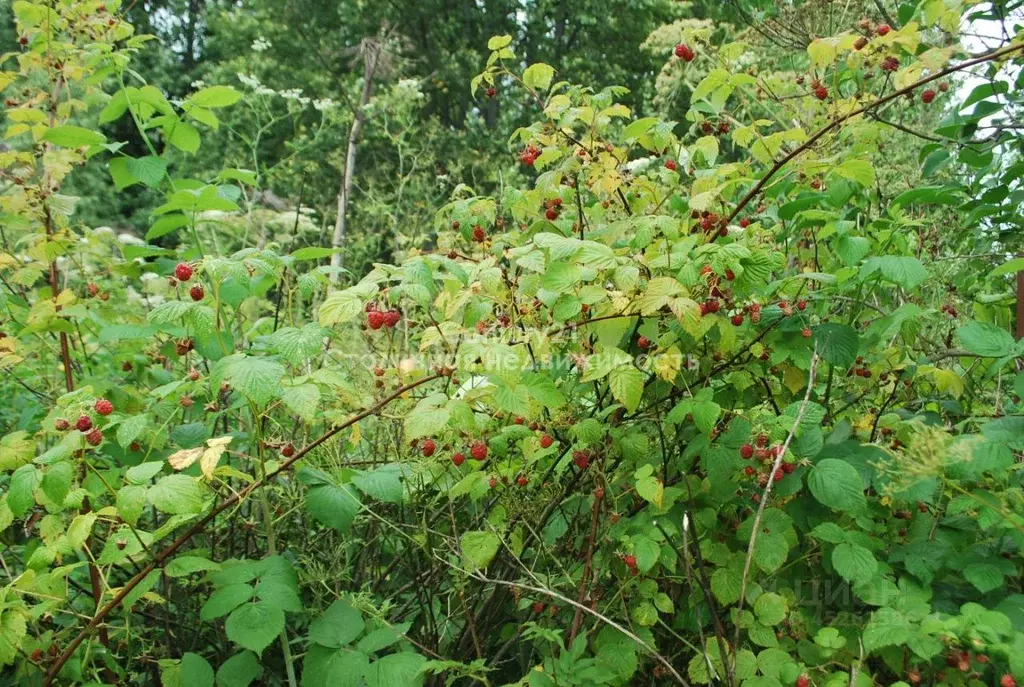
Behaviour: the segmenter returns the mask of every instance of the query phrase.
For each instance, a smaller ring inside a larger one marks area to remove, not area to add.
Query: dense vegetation
[[[1020,1],[673,2],[662,0],[348,2],[17,0],[0,6],[0,95],[4,100],[0,174],[0,473],[0,672],[4,684],[323,685],[797,685],[1016,685],[1024,676],[1024,471],[1023,24]]]

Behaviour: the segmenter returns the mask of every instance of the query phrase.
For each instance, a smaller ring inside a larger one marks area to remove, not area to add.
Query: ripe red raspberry
[[[559,215],[558,211],[554,207],[546,209],[545,215],[547,219],[553,221],[557,219]]]
[[[877,29],[877,34],[880,36],[885,36],[890,32],[891,28],[888,24],[880,24]]]
[[[383,314],[385,327],[392,328],[398,324],[401,319],[401,313],[396,309],[392,309]]]
[[[743,228],[748,228],[751,223],[750,219],[746,218],[742,218],[739,222],[740,227]]]
[[[1016,682],[1012,675],[1008,674],[1004,674],[1000,679],[1000,687],[1016,687]]]
[[[797,305],[798,310],[803,311],[806,309],[807,305],[807,301],[805,300],[799,300],[796,305]]]
[[[554,440],[550,435],[544,434],[541,438],[539,443],[542,448],[547,449],[553,444]]]
[[[740,449],[740,454],[743,459],[749,459],[753,456],[754,452],[754,447],[750,444],[743,444]]]
[[[102,432],[98,429],[94,429],[87,433],[85,438],[88,444],[92,446],[97,446],[102,443],[103,437]]]
[[[29,41],[28,37],[24,35],[23,35],[19,37],[19,44],[23,46],[27,45]]]
[[[203,287],[199,285],[195,285],[190,289],[189,294],[192,300],[197,302],[203,300],[205,293]]]
[[[94,406],[95,411],[102,416],[108,416],[113,412],[114,408],[113,404],[109,400],[101,398],[102,399],[97,400]]]
[[[829,95],[828,89],[823,86],[819,86],[814,89],[814,96],[818,99],[823,101],[827,99]]]
[[[82,415],[77,419],[75,427],[81,432],[88,432],[94,426],[90,417],[86,415]]]
[[[677,163],[672,159],[667,159],[664,164],[665,168],[671,171],[676,171],[678,167]]]
[[[643,336],[642,336],[637,339],[637,344],[640,349],[645,350],[649,349],[651,346],[650,340]]]
[[[528,478],[525,476],[519,476],[517,480],[517,482],[518,486],[523,487],[527,486],[528,484]]]
[[[730,269],[726,269],[725,273],[725,277],[727,281],[733,281],[735,278],[735,273]]]
[[[294,446],[290,443],[289,443],[282,447],[281,452],[282,456],[289,458],[293,456],[295,452]]]
[[[718,300],[714,299],[709,299],[706,303],[709,313],[718,313],[720,309],[720,304]]]
[[[376,310],[371,312],[367,313],[367,322],[369,327],[374,330],[378,330],[385,324],[385,314]]]
[[[795,683],[795,687],[809,687],[810,682],[808,677],[804,675],[800,675],[797,679]]]
[[[785,476],[785,472],[780,468],[774,472],[773,477],[774,481],[778,482],[782,480]]]
[[[496,94],[496,89],[493,87],[489,87],[486,91],[486,95],[490,98],[494,98]]]
[[[62,418],[57,418],[54,423],[54,426],[57,431],[67,431],[70,427],[70,423],[66,419]]]
[[[473,239],[475,242],[482,243],[486,238],[486,232],[481,226],[477,225],[473,227],[472,234]]]
[[[694,59],[695,55],[694,51],[688,46],[682,43],[675,46],[674,53],[676,57],[682,59],[686,62],[690,62]]]
[[[177,279],[182,282],[186,282],[190,280],[193,274],[193,268],[188,264],[183,262],[176,265],[174,273]]]
[[[465,456],[462,452],[457,452],[452,455],[451,460],[453,464],[457,467],[462,465],[465,460]]]
[[[802,329],[801,334],[804,338],[810,338],[812,335],[812,329],[806,327]]]
[[[782,462],[781,469],[787,474],[791,474],[796,468],[796,463]]]
[[[631,554],[626,554],[621,557],[623,562],[629,569],[635,569],[637,566],[637,561],[635,556]]]
[[[728,122],[723,121],[718,124],[718,133],[722,135],[729,133],[730,128]]]
[[[744,319],[742,313],[737,313],[731,317],[731,323],[735,326],[741,326]]]
[[[422,443],[421,450],[423,457],[429,457],[433,455],[436,449],[436,442],[432,439],[428,439]]]
[[[769,442],[769,438],[767,434],[760,434],[757,438],[756,442],[758,447],[763,447],[767,446]]]
[[[883,71],[894,72],[898,70],[899,66],[899,59],[894,56],[887,56],[882,62],[880,67]]]
[[[526,422],[525,421],[523,417],[516,417],[514,420],[514,424],[517,425],[522,425]]]
[[[542,613],[545,609],[546,605],[542,602],[538,601],[532,604],[532,609],[533,613],[538,614]]]
[[[573,454],[573,460],[577,467],[582,470],[589,468],[589,456],[586,452],[582,451],[575,451]]]
[[[746,466],[744,469],[744,474],[748,476],[753,476],[756,472],[755,468],[751,466]]]
[[[478,461],[482,461],[486,459],[488,452],[487,444],[482,441],[477,441],[473,443],[470,452],[471,456]]]
[[[921,97],[922,102],[926,104],[933,102],[936,96],[936,90],[928,89],[922,92]]]

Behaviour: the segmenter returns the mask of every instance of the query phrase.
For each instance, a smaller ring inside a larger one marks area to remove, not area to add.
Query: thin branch
[[[826,134],[838,128],[843,122],[871,111],[876,108],[915,90],[921,86],[940,79],[948,75],[1010,54],[1024,48],[1024,44],[1017,44],[1000,49],[940,70],[905,87],[880,98],[849,113],[835,118],[827,125],[815,133],[802,144],[780,159],[751,189],[739,202],[725,222],[730,224],[735,218],[762,190],[778,171],[790,161],[809,149]]]

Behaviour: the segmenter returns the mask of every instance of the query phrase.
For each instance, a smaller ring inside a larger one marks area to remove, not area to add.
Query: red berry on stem
[[[559,215],[558,211],[554,207],[547,209],[545,215],[547,219],[553,221],[557,219]]]
[[[465,455],[460,452],[456,452],[451,459],[452,463],[457,467],[462,465],[465,460]],[[495,478],[491,478],[492,480]],[[491,485],[492,487],[495,485]]]
[[[205,293],[203,287],[199,285],[195,285],[190,289],[189,294],[192,300],[197,302],[203,300]]]
[[[774,472],[773,477],[774,481],[778,482],[782,480],[785,476],[785,472],[780,468]]]
[[[528,481],[527,477],[523,476],[519,476],[521,477],[518,477],[517,482],[518,486],[523,487],[527,486],[528,482]]]
[[[635,556],[631,554],[625,554],[622,558],[623,562],[627,567],[632,569],[637,567],[637,561]]]
[[[921,97],[922,102],[926,104],[933,102],[936,96],[936,92],[932,89],[928,89],[922,92]]]
[[[384,324],[389,328],[396,326],[401,319],[401,312],[395,309],[392,309],[383,314],[384,318]]]
[[[823,86],[819,86],[814,89],[814,96],[818,99],[823,101],[827,99],[829,95],[828,89]]]
[[[496,478],[492,476],[492,477],[489,478],[488,482],[488,486],[492,489],[496,487],[498,482]],[[462,463],[460,462],[455,465],[459,465]],[[456,455],[460,455],[462,454],[458,454]]]
[[[804,338],[810,338],[812,335],[812,329],[806,327],[802,329],[801,334]]]
[[[59,431],[67,431],[70,427],[70,423],[66,419],[62,418],[57,418],[54,423],[55,429]]]
[[[797,679],[795,683],[795,687],[809,687],[810,682],[808,677],[804,675],[800,675]]]
[[[751,220],[747,218],[742,218],[739,222],[740,227],[743,228],[747,228],[751,224]]]
[[[477,441],[472,445],[470,453],[473,458],[478,461],[482,461],[486,459],[488,452],[487,444],[482,441]]]
[[[472,235],[475,242],[482,243],[486,238],[486,233],[482,227],[478,225],[473,227],[473,231]]]
[[[75,427],[81,432],[87,432],[91,429],[93,425],[92,421],[90,417],[86,415],[82,415],[77,419]]]
[[[807,301],[805,300],[801,300],[796,303],[798,310],[803,311],[806,309],[807,305]]]
[[[367,322],[369,327],[374,330],[378,330],[385,324],[385,314],[375,310],[371,312],[367,313]]]
[[[114,408],[113,404],[109,400],[100,398],[102,399],[97,400],[94,406],[95,411],[102,416],[108,416],[113,412]]]
[[[290,443],[283,445],[281,453],[284,457],[288,458],[293,456],[295,452],[294,446]]]
[[[643,336],[642,336],[637,339],[637,344],[640,349],[645,350],[649,349],[651,346],[650,340]]]
[[[550,435],[546,434],[541,437],[540,442],[540,446],[545,449],[549,448],[554,442],[553,438]]]
[[[731,317],[731,323],[735,326],[741,326],[743,323],[743,316],[740,312]]]
[[[676,162],[672,159],[667,159],[664,164],[665,168],[671,171],[675,171],[678,166]]]
[[[193,274],[192,268],[189,264],[182,262],[175,267],[175,276],[179,281],[186,282],[190,280]]]
[[[94,429],[86,434],[86,440],[89,445],[93,446],[97,446],[102,443],[103,437],[102,432],[98,429]]]
[[[674,52],[677,57],[687,62],[693,61],[695,55],[694,51],[688,46],[684,44],[679,44],[675,46]]]
[[[743,444],[740,449],[740,454],[743,459],[749,459],[753,456],[754,452],[754,447],[750,444]]]
[[[436,449],[436,442],[432,439],[428,439],[422,443],[421,450],[423,457],[429,457],[433,455]]]
[[[1000,679],[1000,687],[1016,687],[1016,682],[1012,675],[1008,674],[1004,674]]]
[[[765,447],[769,442],[769,438],[767,434],[760,434],[758,437],[756,442],[758,447]]]
[[[877,34],[880,36],[884,36],[888,34],[891,30],[890,24],[880,24],[877,29]]]

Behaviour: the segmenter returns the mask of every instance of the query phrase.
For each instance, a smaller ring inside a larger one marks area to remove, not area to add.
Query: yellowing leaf
[[[174,470],[181,470],[185,469],[191,465],[202,456],[204,449],[200,447],[189,449],[182,449],[168,456],[168,461]]]

